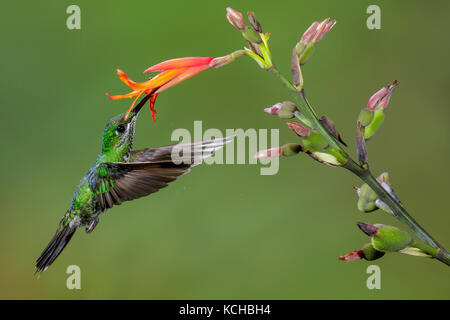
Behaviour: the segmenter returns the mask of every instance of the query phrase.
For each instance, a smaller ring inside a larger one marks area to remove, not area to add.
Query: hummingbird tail
[[[41,254],[37,260],[35,264],[36,268],[35,274],[44,271],[53,263],[63,250],[71,239],[75,232],[77,228],[69,225],[60,228],[44,250]]]

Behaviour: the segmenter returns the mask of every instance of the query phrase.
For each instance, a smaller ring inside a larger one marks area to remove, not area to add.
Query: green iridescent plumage
[[[68,210],[61,220],[55,235],[36,261],[36,272],[44,271],[51,265],[68,243],[77,229],[84,226],[87,233],[92,232],[98,223],[100,214],[115,205],[153,193],[166,186],[183,174],[189,171],[192,166],[201,163],[201,160],[211,155],[231,140],[227,138],[222,138],[183,144],[137,150],[132,150],[135,131],[135,126],[138,114],[146,100],[145,97],[133,110],[125,120],[123,114],[116,116],[107,124],[103,134],[102,151],[98,156],[90,169],[80,182],[74,194]],[[180,163],[172,161],[172,152],[175,147],[181,150],[189,150],[190,160]]]

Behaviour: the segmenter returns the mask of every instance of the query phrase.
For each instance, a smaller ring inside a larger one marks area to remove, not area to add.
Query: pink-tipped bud
[[[281,103],[278,103],[272,106],[273,107],[265,108],[264,111],[265,112],[271,115],[278,115],[278,114],[280,110],[282,105]]]
[[[246,28],[247,25],[246,24],[242,14],[239,12],[229,7],[226,8],[227,13],[226,16],[228,20],[237,30],[241,31]]]
[[[387,86],[384,87],[371,96],[367,104],[366,108],[373,111],[374,110],[378,107],[385,109],[389,103],[392,94],[394,90],[398,85],[398,83],[395,79],[391,85]]]
[[[352,251],[342,256],[339,256],[339,260],[346,262],[348,262],[360,260],[364,258],[364,255],[363,250],[354,250],[356,251]]]
[[[317,42],[322,35],[322,32],[324,32],[325,28],[326,27],[329,20],[329,18],[326,18],[326,19],[319,23],[319,25],[318,25],[315,33],[313,39],[312,37],[312,42]]]
[[[301,39],[302,42],[306,44],[314,43],[320,41],[332,28],[336,23],[334,19],[330,21],[330,18],[326,18],[326,19],[320,22],[313,22],[313,24],[306,30]]]
[[[303,126],[303,125],[296,121],[288,121],[287,124],[289,128],[290,129],[292,130],[301,138],[307,137],[310,133],[310,130]]]
[[[367,235],[370,237],[374,236],[378,231],[380,229],[375,225],[369,224],[361,222],[357,222],[358,227]]]
[[[285,119],[289,119],[294,117],[296,112],[298,112],[297,106],[292,102],[290,101],[285,101],[276,104],[271,107],[267,108],[264,109],[264,113],[265,112],[272,115],[277,115],[281,118]]]
[[[336,23],[336,20],[332,19],[334,20],[328,21],[327,22],[327,23],[323,29],[317,37],[317,38],[316,42],[321,40],[332,28]]]
[[[279,157],[282,153],[282,148],[280,147],[276,148],[274,148],[263,150],[258,151],[255,156],[256,159],[261,159]]]
[[[319,22],[313,22],[311,26],[306,30],[302,36],[301,41],[307,43],[311,42],[311,40],[315,34],[316,31],[318,26],[319,26]]]

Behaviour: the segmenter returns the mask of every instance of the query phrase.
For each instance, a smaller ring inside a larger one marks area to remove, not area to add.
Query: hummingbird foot
[[[95,216],[92,220],[86,227],[86,230],[85,228],[86,233],[90,233],[94,230],[97,225],[99,221],[99,220],[98,216]]]

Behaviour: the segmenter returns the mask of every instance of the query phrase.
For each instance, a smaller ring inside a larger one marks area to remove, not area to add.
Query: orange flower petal
[[[116,95],[112,96],[107,93],[104,93],[112,100],[118,100],[126,98],[130,98],[135,97],[140,94],[140,91],[133,91],[129,93],[124,95]]]
[[[184,69],[173,69],[175,70],[171,70],[165,71],[159,74],[147,81],[141,83],[137,83],[129,80],[127,80],[127,85],[133,90],[139,91],[148,90],[152,90],[159,87],[168,82],[179,75],[180,74],[184,72]]]
[[[158,93],[156,93],[152,95],[149,101],[149,105],[151,112],[152,117],[154,121],[155,123],[156,121],[156,113],[157,113],[154,107],[156,99],[158,95]]]
[[[168,60],[150,67],[143,72],[145,73],[159,71],[163,71],[175,69],[186,68],[209,65],[213,57],[187,57],[183,58],[180,58]]]
[[[117,74],[118,74],[121,81],[125,83],[125,84],[131,88],[135,85],[137,84],[137,83],[131,80],[122,70],[118,69],[117,70]]]
[[[131,111],[137,100],[142,94],[144,92],[140,92],[140,94],[136,96],[136,97],[133,101],[129,108],[124,116],[124,120],[126,120],[128,118],[129,114]]]
[[[155,92],[159,93],[183,81],[205,70],[209,68],[209,65],[204,65],[206,66],[195,67],[182,70],[183,72],[179,74],[179,75],[163,85]]]

